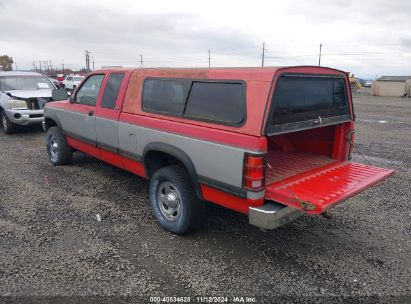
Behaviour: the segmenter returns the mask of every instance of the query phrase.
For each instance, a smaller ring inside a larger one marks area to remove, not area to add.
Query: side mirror
[[[53,101],[66,100],[67,100],[68,96],[66,90],[64,89],[53,89],[52,91],[52,95]]]

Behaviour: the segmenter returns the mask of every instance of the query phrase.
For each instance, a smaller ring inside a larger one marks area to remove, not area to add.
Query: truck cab
[[[273,68],[180,69],[115,69],[95,71],[88,75],[70,99],[47,104],[45,111],[44,128],[47,133],[47,152],[53,165],[69,164],[72,160],[73,151],[80,151],[150,180],[149,197],[155,217],[163,228],[178,234],[187,233],[199,225],[203,214],[205,200],[248,215],[250,224],[267,229],[274,229],[306,213],[316,215],[323,213],[337,204],[391,175],[394,171],[351,162],[353,147],[355,118],[348,75],[342,71],[320,67],[297,67]]]

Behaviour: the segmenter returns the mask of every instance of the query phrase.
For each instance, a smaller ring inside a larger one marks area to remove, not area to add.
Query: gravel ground
[[[356,97],[355,102],[357,118],[356,131],[357,149],[374,165],[397,169],[396,175],[384,182],[339,205],[330,211],[332,220],[307,215],[279,229],[265,232],[248,224],[246,217],[216,206],[208,206],[205,226],[191,235],[180,237],[167,232],[158,227],[151,211],[147,194],[148,183],[144,180],[80,153],[76,153],[74,165],[54,168],[46,157],[44,134],[41,130],[25,130],[10,136],[0,135],[0,295],[24,297],[45,300],[41,296],[136,296],[133,301],[149,302],[149,296],[257,296],[258,302],[276,300],[278,296],[294,299],[336,299],[343,296],[388,302],[396,300],[401,296],[411,295],[411,230],[410,226],[411,168],[411,99],[377,98],[363,94]],[[355,154],[355,161],[366,162],[359,154]],[[96,214],[101,215],[101,221],[97,221]]]

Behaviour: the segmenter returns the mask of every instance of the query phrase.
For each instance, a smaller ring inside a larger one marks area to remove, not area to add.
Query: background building
[[[410,92],[411,76],[383,76],[374,81],[372,85],[372,89],[373,95],[377,96],[392,97],[397,97],[410,96]]]

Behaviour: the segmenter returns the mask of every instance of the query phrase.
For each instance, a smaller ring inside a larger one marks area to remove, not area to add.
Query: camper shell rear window
[[[351,119],[349,108],[347,87],[345,78],[343,76],[313,75],[285,74],[278,78],[272,99],[272,103],[267,129],[267,134],[280,133],[328,125],[345,122]]]

